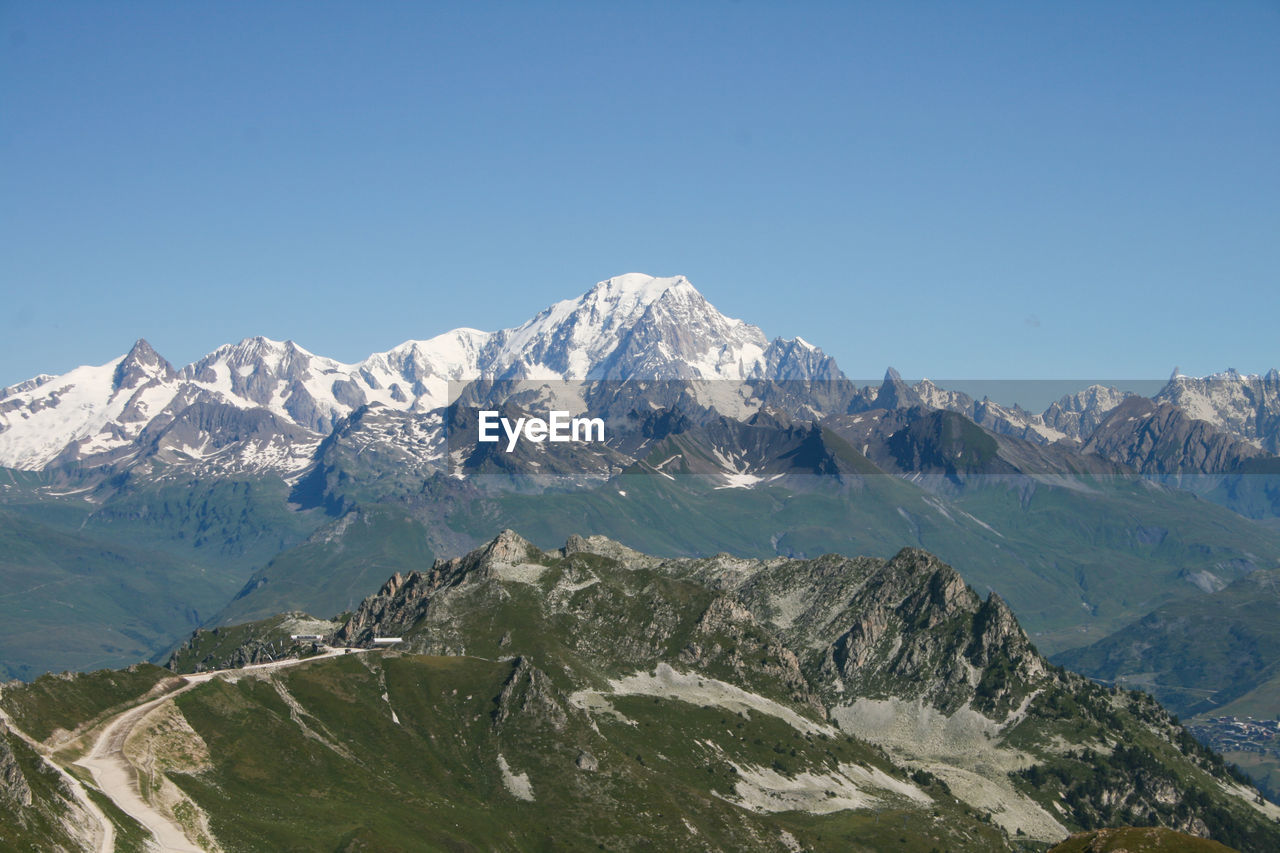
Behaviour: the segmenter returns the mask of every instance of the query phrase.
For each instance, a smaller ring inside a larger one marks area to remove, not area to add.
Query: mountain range
[[[1280,493],[1274,465],[1280,374],[1175,377],[1151,400],[1099,384],[1070,394],[1039,415],[887,372],[878,387],[853,383],[823,351],[800,338],[768,340],[758,327],[721,315],[685,279],[628,274],[600,282],[580,297],[557,303],[519,327],[493,332],[460,329],[345,364],[259,337],[224,347],[178,370],[142,341],[108,364],[28,380],[0,391],[0,465],[0,574],[15,594],[0,600],[0,660],[7,675],[30,678],[48,669],[80,669],[163,655],[194,627],[299,610],[329,614],[353,607],[379,577],[474,547],[503,527],[518,527],[546,548],[580,530],[665,555],[815,556],[828,551],[889,556],[905,545],[926,548],[961,566],[975,587],[999,590],[1044,648],[1054,652],[1092,642],[1165,602],[1203,594],[1280,561]],[[522,444],[510,451],[474,440],[480,407],[520,417],[558,408],[604,419],[608,440],[598,444]]]
[[[127,354],[103,365],[81,367],[59,376],[42,375],[0,390],[0,465],[21,470],[46,470],[69,466],[122,470],[190,469],[204,474],[227,475],[269,471],[291,476],[312,465],[319,445],[349,418],[369,408],[401,412],[414,427],[407,441],[423,462],[439,462],[444,414],[468,383],[588,383],[668,380],[686,386],[697,401],[739,420],[777,403],[791,415],[810,418],[916,406],[957,412],[990,431],[1045,445],[1064,440],[1147,472],[1178,465],[1206,468],[1217,474],[1246,459],[1280,451],[1280,372],[1246,376],[1230,371],[1201,379],[1175,375],[1143,411],[1126,410],[1122,424],[1139,421],[1162,434],[1177,415],[1203,425],[1220,443],[1209,456],[1152,460],[1141,456],[1149,447],[1114,438],[1087,444],[1101,425],[1132,395],[1097,384],[1065,397],[1040,414],[942,389],[925,379],[909,386],[890,368],[880,388],[855,387],[829,356],[801,338],[768,340],[759,328],[721,314],[683,277],[659,278],[631,273],[602,281],[579,298],[559,302],[518,327],[487,333],[463,327],[427,340],[406,342],[351,365],[311,353],[294,343],[251,338],[221,348],[178,370],[140,339]]]
[[[1215,840],[1251,853],[1280,845],[1280,808],[1265,802],[1146,695],[1102,686],[1049,665],[999,595],[978,596],[950,566],[915,548],[889,558],[661,559],[601,537],[571,536],[559,549],[543,550],[508,530],[467,554],[389,578],[350,613],[330,623],[292,613],[269,622],[196,632],[169,661],[170,670],[143,666],[6,685],[0,696],[0,835],[38,848],[93,849],[108,826],[118,841],[142,849],[152,832],[209,850],[312,849],[653,849],[982,851],[1042,849],[1076,831],[1136,823]],[[138,799],[102,769],[110,765],[137,778]],[[113,732],[123,744],[118,753],[103,752]]]
[[[263,756],[298,733],[325,745],[326,772],[383,785],[355,755],[385,752],[398,727],[362,742],[349,725],[387,704],[395,727],[421,704],[407,749],[470,767],[481,789],[470,801],[399,765],[410,800],[466,802],[463,837],[485,838],[494,796],[572,798],[565,791],[648,802],[646,817],[673,844],[703,834],[709,846],[837,845],[869,832],[867,803],[935,826],[903,835],[909,848],[996,849],[1125,822],[1157,825],[1270,850],[1270,817],[1154,700],[1088,683],[1039,655],[1099,679],[1146,687],[1184,713],[1211,713],[1182,699],[1213,686],[1230,708],[1270,713],[1279,658],[1266,620],[1267,580],[1280,570],[1280,372],[1173,377],[1150,398],[1097,383],[1034,413],[887,371],[879,385],[853,382],[824,351],[800,338],[769,340],[758,327],[721,315],[684,279],[631,274],[609,279],[509,330],[460,329],[345,364],[285,343],[252,337],[177,369],[141,340],[115,361],[0,388],[0,672],[32,683],[6,685],[0,763],[10,800],[45,804],[15,825],[0,811],[0,833],[42,833],[87,808],[40,770],[40,743],[160,691],[170,676],[155,666],[41,677],[47,671],[121,667],[146,659],[183,671],[240,666],[311,654],[294,635],[363,650],[387,634],[406,637],[405,656],[327,660],[241,687],[222,679],[181,688],[161,726],[198,731],[193,767],[170,755],[176,784],[209,833],[236,847],[269,828],[273,792],[289,786],[227,740],[247,737],[229,706],[280,722],[254,748]],[[482,410],[516,421],[557,410],[601,420],[604,441],[487,443],[477,439]],[[314,788],[324,843],[397,846],[407,815],[326,825],[333,790]],[[582,813],[564,825],[574,842],[613,845]],[[443,706],[412,693],[427,683],[471,729],[430,722]],[[682,723],[692,713],[705,728],[693,769]],[[229,820],[247,798],[267,804],[248,830]],[[724,736],[714,721],[730,711],[747,715]],[[656,790],[674,783],[696,815]],[[1190,643],[1169,626],[1189,626],[1206,641]],[[320,697],[337,688],[351,698],[351,708]],[[574,752],[575,770],[557,764],[556,750]],[[742,830],[741,809],[766,817]],[[832,809],[809,802],[819,784]],[[610,746],[587,743],[607,728]],[[122,838],[142,832],[120,819]]]

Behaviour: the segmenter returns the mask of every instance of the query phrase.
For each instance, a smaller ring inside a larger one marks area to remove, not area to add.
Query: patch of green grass
[[[47,674],[28,684],[6,685],[0,695],[0,703],[18,726],[34,739],[45,740],[57,729],[73,730],[79,725],[91,722],[114,710],[132,704],[162,680],[174,677],[171,672],[150,664],[139,664],[122,670],[102,670],[86,673]]]
[[[215,618],[222,625],[265,618],[286,610],[302,610],[326,618],[341,611],[354,609],[365,597],[375,592],[393,573],[428,570],[435,558],[428,544],[428,529],[396,507],[369,503],[325,524],[304,542],[277,553],[249,579],[243,590]]]
[[[957,849],[1002,850],[1000,834],[934,786],[937,813],[888,798],[878,821],[873,812],[828,815],[756,814],[728,802],[736,784],[728,762],[822,772],[846,761],[897,773],[877,750],[845,737],[804,736],[767,714],[745,717],[718,709],[644,697],[616,697],[614,705],[632,724],[601,715],[594,722],[552,689],[566,716],[541,716],[536,704],[517,698],[507,723],[495,723],[498,697],[514,663],[462,657],[352,655],[291,669],[275,675],[296,706],[291,708],[268,679],[243,679],[235,684],[212,681],[177,698],[181,711],[210,746],[215,768],[202,774],[172,776],[210,815],[214,832],[228,850],[435,850],[679,849],[690,844],[721,849],[781,849],[783,829],[814,849]],[[527,774],[535,800],[528,803],[513,796],[503,784],[499,755],[515,775]],[[599,766],[580,770],[576,759],[588,752]]]
[[[1233,849],[1215,841],[1195,837],[1158,827],[1123,827],[1121,828],[1097,830],[1077,835],[1051,848],[1050,853],[1146,853],[1229,853]]]

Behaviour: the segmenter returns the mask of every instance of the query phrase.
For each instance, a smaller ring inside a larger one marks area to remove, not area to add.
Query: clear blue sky
[[[1176,363],[1187,373],[1280,366],[1280,5],[1275,2],[875,3],[692,2],[61,3],[3,1],[0,16],[0,384],[114,358],[142,336],[179,366],[226,342],[261,333],[346,361],[461,325],[499,329],[622,271],[687,275],[722,312],[823,346],[849,374],[995,378],[1164,377]]]

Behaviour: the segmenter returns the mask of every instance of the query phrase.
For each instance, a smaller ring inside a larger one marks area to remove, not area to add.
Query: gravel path
[[[140,722],[159,705],[205,682],[221,676],[232,676],[289,667],[347,653],[346,649],[334,649],[309,658],[283,660],[236,669],[213,671],[184,676],[183,685],[165,695],[129,709],[108,720],[95,735],[86,755],[74,763],[87,769],[102,792],[119,807],[151,832],[163,851],[175,853],[204,853],[203,849],[188,839],[181,825],[143,799],[139,789],[137,771],[124,755],[124,744]],[[90,800],[89,804],[101,817],[111,838],[98,847],[102,853],[110,853],[114,845],[114,828]]]

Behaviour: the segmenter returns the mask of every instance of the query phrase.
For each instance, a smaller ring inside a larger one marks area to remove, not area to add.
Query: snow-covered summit
[[[1153,399],[1158,403],[1172,403],[1196,420],[1200,420],[1245,439],[1256,446],[1273,453],[1280,453],[1280,370],[1273,368],[1265,374],[1242,374],[1232,368],[1200,379],[1176,373]]]
[[[37,471],[52,464],[135,465],[140,458],[206,464],[217,470],[301,470],[323,438],[359,409],[375,403],[415,424],[414,453],[436,452],[443,410],[467,382],[480,379],[550,382],[586,380],[725,380],[693,383],[690,390],[704,404],[732,417],[748,417],[766,403],[760,393],[779,404],[789,392],[754,386],[749,380],[799,381],[809,388],[807,399],[790,402],[811,417],[844,410],[852,398],[839,388],[845,377],[832,359],[803,338],[768,340],[760,328],[720,313],[684,276],[662,277],[629,273],[600,281],[578,297],[557,302],[521,325],[492,332],[463,328],[404,343],[351,365],[313,353],[293,342],[256,337],[225,345],[178,371],[142,339],[127,354],[102,365],[80,367],[60,376],[41,375],[0,391],[0,465]],[[1047,444],[1065,437],[1083,439],[1128,395],[1099,386],[1068,396],[1040,416],[943,389],[925,380],[910,387],[891,369],[869,405],[892,408],[919,405],[957,411],[990,430]],[[1201,379],[1175,375],[1157,398],[1275,453],[1280,439],[1280,370],[1246,377],[1232,370]]]
[[[832,360],[807,342],[768,341],[758,327],[720,314],[684,276],[662,277],[631,273],[603,280],[579,297],[557,302],[520,326],[491,333],[463,327],[423,340],[411,340],[352,365],[314,354],[293,342],[254,337],[221,347],[177,371],[142,340],[127,355],[97,367],[82,367],[58,377],[39,376],[5,390],[0,400],[0,465],[38,470],[55,461],[103,457],[137,442],[150,424],[152,437],[192,405],[223,407],[234,422],[234,412],[263,411],[320,438],[359,407],[375,403],[400,411],[426,413],[450,404],[453,384],[484,378],[518,380],[823,378],[840,376]],[[181,452],[196,459],[212,443],[195,440],[188,431]]]

